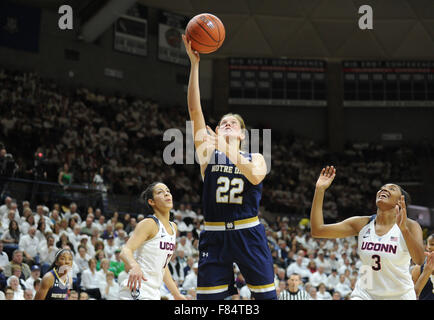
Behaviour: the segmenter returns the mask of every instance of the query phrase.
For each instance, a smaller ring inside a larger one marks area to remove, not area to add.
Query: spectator
[[[12,255],[12,259],[9,264],[5,267],[4,272],[4,273],[6,277],[10,277],[12,274],[12,266],[17,265],[21,267],[22,273],[25,281],[30,275],[31,273],[29,266],[25,263],[23,261],[23,252],[18,249],[14,251]]]
[[[68,300],[78,300],[79,295],[77,291],[73,290],[71,290],[68,297]]]
[[[5,300],[16,300],[14,299],[15,295],[15,292],[13,288],[9,286],[8,285],[5,289]]]
[[[20,227],[19,225],[22,234],[24,235],[28,234],[28,232],[29,228],[33,226],[36,230],[37,229],[37,225],[35,221],[35,219],[30,208],[26,208],[23,212],[23,217],[21,217],[22,221]]]
[[[93,219],[92,217],[88,215],[85,222],[82,223],[81,228],[81,234],[86,234],[84,235],[92,236],[93,235],[93,231],[94,229],[98,230],[94,223],[93,224]]]
[[[336,269],[332,269],[332,273],[328,276],[326,282],[325,282],[327,289],[333,291],[336,286],[339,282],[339,277]]]
[[[309,277],[309,282],[311,283],[313,287],[318,288],[320,284],[321,283],[325,283],[327,280],[327,276],[324,272],[324,267],[322,266],[320,266],[316,272],[312,274],[310,278]]]
[[[118,284],[114,280],[114,273],[110,271],[108,271],[106,275],[106,279],[104,283],[102,284],[101,289],[101,297],[106,300],[119,300],[119,291],[120,289]]]
[[[9,258],[6,252],[4,251],[3,250],[3,242],[4,241],[0,240],[0,274],[4,271],[5,267],[9,264]]]
[[[118,248],[115,243],[114,238],[113,236],[109,236],[107,239],[103,249],[107,258],[110,259],[113,257],[114,253]]]
[[[26,289],[30,289],[32,292],[32,299],[36,292],[35,290],[34,292],[34,284],[35,280],[42,280],[40,276],[41,274],[41,270],[39,266],[35,265],[31,267],[31,275],[25,282]]]
[[[54,263],[56,254],[59,249],[55,244],[55,240],[53,236],[48,234],[46,242],[46,245],[41,247],[39,250],[39,254],[41,267],[41,274],[43,275],[49,270],[51,265]]]
[[[286,271],[286,274],[288,278],[291,274],[295,273],[299,275],[303,278],[306,278],[306,282],[309,279],[310,275],[310,271],[302,264],[303,258],[302,256],[297,256],[296,259],[296,261],[289,265]]]
[[[346,278],[344,274],[341,274],[339,277],[339,282],[334,289],[336,291],[340,293],[341,297],[345,298],[349,295],[350,295],[352,291],[349,285],[345,283]]]
[[[311,287],[309,291],[309,295],[310,295],[312,300],[318,300],[317,293],[317,289],[315,287]]]
[[[119,274],[123,271],[125,270],[125,266],[124,262],[120,259],[120,254],[121,250],[120,249],[116,249],[112,258],[110,261],[110,266],[109,270],[113,272],[115,276],[115,278],[118,278]]]
[[[197,286],[197,278],[198,268],[198,264],[199,263],[195,262],[192,267],[193,272],[191,272],[186,276],[184,281],[182,287],[183,290],[187,291],[192,288],[196,288]]]
[[[37,231],[35,227],[33,225],[29,230],[27,235],[23,235],[20,239],[19,244],[19,249],[24,252],[23,253],[25,258],[24,261],[28,264],[30,265],[39,264],[39,257],[38,253],[39,241],[37,237],[35,236]]]
[[[12,288],[14,294],[13,299],[14,300],[24,300],[24,292],[20,285],[19,278],[18,278],[14,275],[13,275],[9,277],[7,281],[7,285]]]
[[[100,292],[99,289],[99,278],[97,275],[96,265],[96,261],[94,258],[90,258],[88,263],[89,267],[89,268],[83,271],[81,277],[81,284],[82,290],[86,292],[89,296],[97,300],[101,298]]]
[[[23,296],[24,300],[33,300],[34,296],[33,290],[31,289],[25,289],[24,292]]]
[[[332,298],[331,294],[327,291],[326,292],[326,287],[324,283],[320,283],[318,287],[318,289],[317,296],[318,300],[332,300]]]
[[[335,291],[332,296],[332,300],[342,300],[341,294],[337,291]]]
[[[87,292],[83,291],[81,293],[80,291],[79,300],[89,300],[89,296]]]
[[[69,170],[69,166],[68,163],[64,163],[63,165],[63,169],[60,170],[58,177],[58,182],[60,185],[65,187],[71,184],[72,184],[73,179],[73,175],[72,174]]]
[[[74,258],[75,262],[79,268],[79,273],[83,273],[84,270],[88,269],[89,265],[88,261],[89,261],[91,257],[88,253],[87,255],[87,250],[86,246],[82,245],[79,245],[78,248],[78,255],[74,255],[76,256]]]
[[[11,252],[19,248],[19,241],[21,236],[18,224],[15,220],[11,220],[9,224],[9,229],[3,234],[2,239],[1,239],[4,245],[4,250],[10,255]]]
[[[13,265],[15,266],[12,266],[12,275],[18,278],[19,279],[19,283],[22,290],[26,289],[26,285],[22,275],[21,267],[17,265]]]

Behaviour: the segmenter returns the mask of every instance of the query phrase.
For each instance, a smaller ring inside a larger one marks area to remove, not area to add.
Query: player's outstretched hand
[[[407,227],[407,214],[405,200],[405,198],[402,194],[401,198],[395,208],[396,208],[396,222],[398,226],[401,230],[405,230]]]
[[[323,168],[317,181],[316,186],[317,189],[325,191],[331,184],[334,179],[336,175],[336,169],[332,166],[328,166],[325,168]]]
[[[136,289],[140,289],[141,285],[141,281],[147,281],[147,280],[144,276],[142,271],[141,270],[140,266],[137,265],[137,266],[132,267],[132,268],[129,273],[129,276],[127,285],[130,289],[131,291],[135,291]]]
[[[425,252],[425,254],[427,257],[426,263],[425,264],[425,268],[427,268],[429,270],[434,271],[434,252]]]
[[[174,295],[174,300],[188,300],[184,295],[180,294],[175,296]]]
[[[188,41],[185,35],[183,33],[182,38],[183,42],[190,60],[191,64],[198,63],[200,60],[200,56],[198,52],[192,49],[191,45],[191,41]]]

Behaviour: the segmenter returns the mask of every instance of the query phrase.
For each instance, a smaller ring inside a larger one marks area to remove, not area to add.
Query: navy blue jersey
[[[419,298],[419,300],[434,300],[434,294],[433,281],[432,283],[433,276],[431,275],[426,284],[420,293]],[[425,265],[424,263],[421,267],[420,274],[422,274]]]
[[[54,269],[50,271],[51,273],[54,277],[54,282],[53,286],[49,289],[45,298],[45,300],[63,300],[67,299],[68,290],[69,284],[69,277],[67,278],[66,283],[63,283],[58,276],[57,272]]]
[[[245,219],[255,217],[258,213],[262,190],[262,182],[257,185],[251,184],[247,179],[231,161],[222,152],[215,150],[214,155],[207,166],[204,174],[203,197],[203,213],[205,221],[212,222],[226,222]],[[251,153],[240,152],[242,156],[251,161]]]

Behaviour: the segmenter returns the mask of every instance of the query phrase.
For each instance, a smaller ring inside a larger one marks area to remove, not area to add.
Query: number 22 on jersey
[[[224,176],[220,176],[217,180],[218,187],[216,191],[216,202],[219,203],[242,204],[243,197],[240,195],[244,189],[244,181],[240,178],[234,178],[230,179]]]

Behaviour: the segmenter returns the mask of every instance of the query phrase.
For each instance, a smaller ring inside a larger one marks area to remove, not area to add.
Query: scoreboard
[[[256,58],[229,58],[229,104],[236,105],[266,105],[289,106],[326,106],[326,89],[325,62],[320,60],[302,60],[280,59]]]
[[[430,107],[434,106],[434,61],[343,61],[344,101],[344,105],[349,107],[356,106],[388,107],[391,106],[414,107]]]

